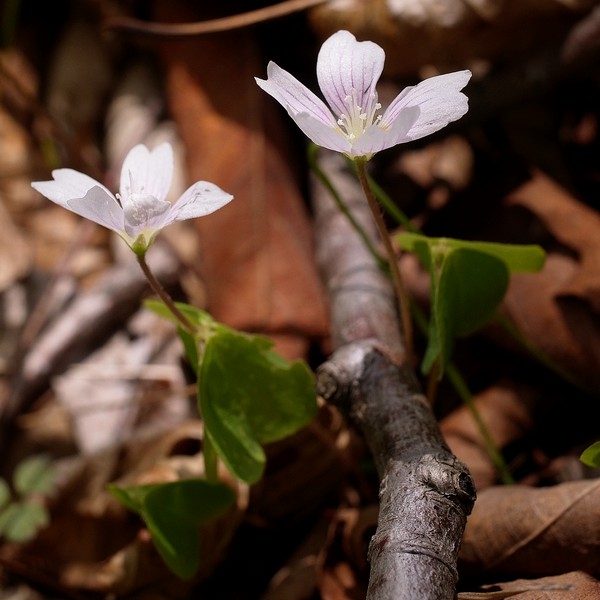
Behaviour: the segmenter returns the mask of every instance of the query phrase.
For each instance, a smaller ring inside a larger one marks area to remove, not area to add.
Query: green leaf
[[[13,475],[13,484],[15,489],[20,495],[25,496],[35,493],[42,494],[46,494],[52,491],[54,485],[55,475],[51,460],[48,456],[42,455],[38,455],[28,457],[18,464]]]
[[[440,268],[432,277],[432,314],[430,322],[430,339],[423,364],[423,371],[428,372],[436,360],[440,361],[440,378],[447,365],[455,338],[474,332],[490,319],[500,304],[508,287],[509,273],[505,263],[496,257],[473,249],[459,248],[444,253]]]
[[[456,336],[466,335],[477,330],[491,318],[501,302],[508,287],[509,279],[509,272],[504,262],[494,256],[469,249],[457,249],[449,254],[443,264],[439,282],[439,302],[444,315],[448,322],[448,329]]]
[[[169,568],[181,579],[190,579],[198,569],[200,554],[200,527],[210,522],[226,511],[235,501],[235,492],[227,485],[196,479],[190,479],[160,484],[155,484],[122,488],[112,485],[109,490],[129,508],[139,513],[147,525],[157,550]]]
[[[507,289],[510,272],[536,271],[542,268],[546,255],[541,247],[534,245],[517,245],[466,241],[449,238],[433,238],[417,233],[403,232],[395,237],[402,248],[416,253],[431,276],[431,317],[429,325],[429,339],[422,367],[423,373],[428,373],[435,363],[439,362],[439,378],[443,375],[456,337],[474,332],[491,318],[501,302]]]
[[[41,528],[48,524],[49,520],[49,515],[47,509],[43,506],[37,503],[31,502],[11,502],[0,514],[0,534],[12,542],[23,543],[33,539]]]
[[[261,444],[278,440],[290,435],[310,422],[316,414],[316,397],[312,373],[302,361],[289,363],[271,350],[272,342],[265,337],[243,334],[220,325],[218,331],[207,341],[199,378],[199,403],[207,434],[219,455],[233,474],[239,479],[254,484],[262,475],[265,462],[265,456]]]
[[[600,441],[594,443],[590,446],[584,450],[580,457],[581,461],[588,466],[593,467],[600,467]]]
[[[402,232],[396,236],[396,240],[405,251],[417,252],[417,244],[425,244],[429,246],[434,254],[460,249],[466,249],[473,250],[493,256],[503,261],[506,265],[510,272],[533,272],[538,271],[543,267],[545,259],[545,252],[539,245],[520,245],[473,241],[467,241],[450,238],[433,238],[420,234],[408,232]]]

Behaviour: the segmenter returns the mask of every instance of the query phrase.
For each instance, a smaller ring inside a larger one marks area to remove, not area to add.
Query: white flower
[[[32,182],[31,186],[52,201],[119,234],[137,254],[144,254],[161,229],[177,221],[208,215],[228,203],[233,197],[212,183],[201,181],[190,186],[177,201],[172,204],[166,200],[173,173],[173,152],[170,144],[164,143],[151,151],[145,145],[137,145],[127,154],[122,167],[120,181],[120,192],[114,195],[103,185],[89,176],[72,169],[60,169],[52,171],[53,181]]]
[[[255,78],[258,85],[281,104],[304,133],[317,145],[341,152],[353,158],[363,157],[368,159],[377,152],[398,144],[418,139],[435,132],[463,116],[468,111],[468,98],[459,91],[470,81],[471,73],[467,70],[429,78],[415,86],[404,89],[382,113],[375,87],[383,70],[385,54],[381,47],[371,41],[359,42],[349,31],[338,31],[325,41],[320,50],[317,61],[317,77],[320,88],[329,106],[289,73],[271,61],[268,66],[266,80]]]

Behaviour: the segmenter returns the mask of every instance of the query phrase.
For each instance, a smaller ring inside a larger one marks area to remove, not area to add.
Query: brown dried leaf
[[[512,194],[506,201],[510,204],[517,204],[530,210],[540,219],[555,238],[576,252],[578,257],[578,268],[571,278],[560,287],[560,295],[565,296],[572,295],[586,300],[595,312],[600,312],[600,216],[597,211],[583,204],[541,172],[535,172],[531,180]]]
[[[466,574],[490,573],[508,575],[516,574],[534,576],[554,575],[574,570],[581,570],[595,574],[600,573],[600,480],[566,483],[546,488],[532,488],[524,486],[491,487],[484,490],[479,495],[472,514],[468,520],[459,558],[460,569]]]
[[[348,29],[363,39],[372,39],[383,46],[387,55],[386,65],[387,73],[392,76],[413,75],[426,65],[432,65],[440,71],[453,70],[482,59],[493,62],[512,60],[548,44],[554,45],[563,38],[575,21],[590,10],[596,3],[592,0],[581,0],[573,2],[547,2],[540,0],[422,0],[346,0],[342,3],[331,2],[310,10],[311,22],[323,39],[340,29]]]
[[[272,113],[264,114],[276,108],[254,83],[253,76],[262,74],[265,67],[259,58],[254,33],[246,30],[198,38],[194,40],[161,46],[161,57],[167,71],[167,89],[169,105],[188,151],[189,174],[192,180],[205,179],[216,183],[236,197],[229,205],[206,219],[197,219],[195,226],[201,237],[202,249],[198,265],[206,283],[209,310],[217,319],[237,328],[278,336],[279,348],[289,356],[305,355],[308,339],[326,335],[327,323],[323,294],[312,256],[310,227],[296,181],[281,152],[272,139],[271,132],[278,129]],[[158,2],[157,20],[192,21],[199,17],[180,3]]]
[[[530,180],[507,198],[507,204],[522,206],[534,213],[557,240],[577,254],[576,259],[563,252],[550,252],[543,270],[537,273],[517,274],[512,277],[504,305],[506,314],[531,346],[585,387],[600,390],[600,328],[597,317],[600,308],[600,216],[593,210],[577,200],[542,173],[535,172]]]
[[[578,571],[574,571],[558,576],[553,576],[532,580],[521,579],[509,582],[496,584],[484,587],[490,588],[490,592],[466,593],[458,593],[458,600],[503,600],[510,597],[519,600],[598,600],[600,596],[600,582],[586,574]]]

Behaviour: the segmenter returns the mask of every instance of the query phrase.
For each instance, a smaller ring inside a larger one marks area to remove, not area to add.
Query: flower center
[[[163,215],[172,205],[167,201],[158,199],[152,195],[133,193],[129,197],[123,204],[125,223],[125,230],[129,235],[136,236],[145,229],[153,225],[152,220],[157,217]]]
[[[347,113],[341,114],[337,122],[342,132],[351,143],[357,139],[364,133],[366,129],[374,124],[378,124],[383,116],[375,114],[381,109],[381,105],[378,101],[377,92],[373,92],[363,95],[363,99],[366,102],[364,107],[358,104],[358,94],[356,90],[352,89],[350,94],[344,99],[344,103],[347,108]]]

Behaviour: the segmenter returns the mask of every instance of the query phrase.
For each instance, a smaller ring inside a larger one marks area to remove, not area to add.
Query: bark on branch
[[[475,499],[475,490],[466,467],[455,458],[444,443],[435,418],[420,389],[412,368],[403,359],[403,348],[391,285],[346,218],[338,211],[327,190],[315,179],[313,188],[316,222],[317,259],[330,297],[334,354],[318,369],[318,390],[325,399],[339,407],[363,434],[372,452],[380,479],[380,508],[378,528],[370,543],[369,556],[371,570],[367,598],[371,600],[438,600],[455,598],[457,578],[456,560],[465,524]],[[355,218],[374,239],[376,234],[368,208],[354,177],[346,172],[344,160],[338,155],[322,152],[319,164],[351,209]]]

